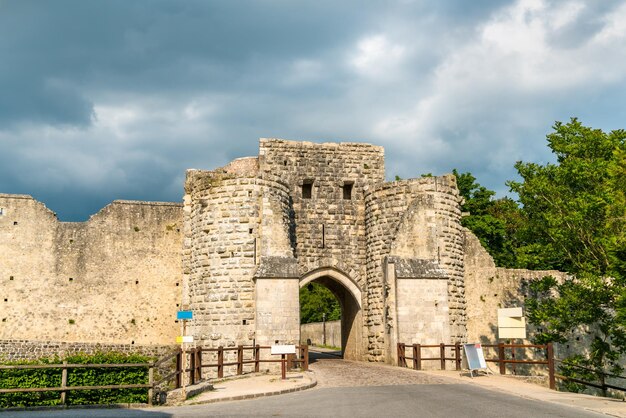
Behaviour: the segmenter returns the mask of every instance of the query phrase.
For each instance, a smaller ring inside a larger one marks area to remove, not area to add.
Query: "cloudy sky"
[[[550,162],[551,158],[544,139],[555,120],[566,121],[574,115],[587,125],[606,130],[626,128],[626,1],[473,0],[401,1],[186,0],[56,1],[0,0],[0,192],[32,195],[68,221],[83,221],[114,199],[181,201],[185,168],[213,169],[239,157],[258,154],[258,137],[334,141],[362,141],[386,146],[387,177],[417,177],[422,173],[444,174],[455,168],[473,173],[482,184],[506,195],[505,180],[515,178],[514,161]]]

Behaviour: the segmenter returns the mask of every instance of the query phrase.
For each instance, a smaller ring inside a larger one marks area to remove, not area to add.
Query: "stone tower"
[[[465,304],[463,280],[463,234],[460,224],[459,196],[454,176],[430,177],[388,183],[384,181],[384,152],[382,147],[355,143],[330,143],[320,144],[261,138],[259,156],[239,159],[220,169],[210,171],[188,170],[185,184],[183,264],[183,303],[194,311],[193,332],[195,339],[205,346],[230,346],[252,344],[299,343],[299,288],[313,281],[323,284],[335,294],[342,306],[342,343],[345,358],[375,361],[394,361],[395,342],[455,342],[465,340]]]

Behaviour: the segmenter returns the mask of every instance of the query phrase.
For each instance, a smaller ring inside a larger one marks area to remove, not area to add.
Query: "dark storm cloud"
[[[540,0],[498,1],[330,1],[300,2],[272,0],[262,1],[44,1],[0,1],[0,192],[32,194],[68,220],[82,220],[115,198],[180,201],[185,168],[214,168],[238,157],[258,154],[258,137],[280,137],[292,139],[371,142],[386,146],[388,176],[414,177],[426,172],[443,173],[455,168],[472,171],[483,184],[505,193],[504,181],[514,175],[512,165],[516,159],[539,160],[549,158],[543,138],[553,121],[579,115],[613,128],[621,112],[610,110],[624,84],[624,30],[619,23],[626,9],[623,2],[551,2]]]

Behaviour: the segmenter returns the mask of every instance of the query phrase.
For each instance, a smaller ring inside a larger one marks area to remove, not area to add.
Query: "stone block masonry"
[[[2,284],[0,304],[0,339],[137,345],[174,343],[179,327],[175,322],[175,312],[181,296],[181,269],[182,209],[180,204],[149,202],[115,201],[85,222],[75,223],[59,222],[54,214],[30,196],[17,195],[0,195],[0,207],[4,208],[0,221],[0,280]]]
[[[298,289],[313,281],[327,287],[342,305],[341,343],[345,358],[394,363],[397,343],[453,343],[475,338],[496,340],[490,321],[492,310],[518,296],[520,277],[532,277],[530,273],[496,269],[483,250],[461,226],[460,198],[454,175],[385,182],[384,148],[362,143],[315,143],[261,138],[258,156],[241,158],[214,170],[187,170],[183,203],[115,201],[83,223],[59,222],[51,211],[28,195],[0,195],[0,353],[15,357],[70,347],[137,347],[137,351],[171,345],[180,331],[174,312],[188,308],[195,314],[187,329],[195,344],[209,348],[280,344],[297,344],[300,340]],[[234,360],[236,350],[227,352],[226,362]]]

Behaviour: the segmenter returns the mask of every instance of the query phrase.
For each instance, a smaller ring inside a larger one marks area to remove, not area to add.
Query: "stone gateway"
[[[209,347],[300,343],[299,288],[314,281],[327,287],[339,299],[342,308],[341,331],[345,359],[394,363],[397,342],[429,344],[463,342],[480,338],[495,341],[496,308],[521,298],[523,279],[546,273],[497,269],[475,237],[461,226],[461,198],[453,175],[386,182],[383,147],[357,143],[313,143],[261,138],[258,157],[240,158],[215,171],[187,170],[183,204],[169,203],[116,201],[83,223],[60,222],[45,206],[26,195],[0,195],[0,276],[3,302],[0,306],[0,356],[12,359],[67,351],[111,347],[148,351],[172,345],[181,328],[174,318],[177,309],[192,309],[195,318],[187,326],[197,345]],[[492,284],[500,289],[496,294],[488,290]]]

